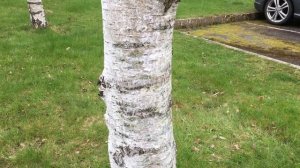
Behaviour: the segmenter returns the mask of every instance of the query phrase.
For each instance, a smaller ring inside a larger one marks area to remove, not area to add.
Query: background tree
[[[177,6],[177,0],[102,0],[103,23],[104,35],[104,70],[100,78],[100,94],[106,103],[107,109],[105,116],[107,125],[109,130],[109,138],[108,143],[110,163],[112,168],[122,167],[131,168],[157,168],[162,167],[167,168],[176,167],[176,147],[173,134],[171,111],[171,69],[173,29]]]
[[[33,27],[38,28],[43,28],[47,27],[47,22],[45,16],[45,12],[42,4],[42,0],[27,0],[29,11],[31,22],[33,26]]]

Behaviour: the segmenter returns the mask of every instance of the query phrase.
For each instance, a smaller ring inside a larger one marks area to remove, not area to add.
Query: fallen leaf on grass
[[[18,145],[22,148],[24,148],[26,146],[25,143],[21,143]]]
[[[200,149],[194,146],[192,148],[193,153],[194,152],[199,152],[200,150]]]
[[[214,139],[226,140],[226,138],[222,136],[214,135],[213,138]]]
[[[214,160],[219,161],[223,158],[213,153],[211,156],[212,156]]]
[[[219,136],[219,139],[224,140],[226,140],[226,138],[222,136]]]
[[[240,150],[241,148],[239,144],[235,144],[232,146],[234,150]]]

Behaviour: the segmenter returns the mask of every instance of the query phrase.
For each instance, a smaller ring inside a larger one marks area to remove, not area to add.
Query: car
[[[255,7],[257,11],[262,12],[263,12],[267,20],[272,24],[278,25],[282,25],[287,23],[294,17],[300,18],[300,0],[255,0]]]

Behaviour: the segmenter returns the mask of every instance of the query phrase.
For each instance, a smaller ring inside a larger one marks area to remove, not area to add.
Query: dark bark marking
[[[114,133],[117,135],[118,135],[123,138],[129,138],[129,136],[125,134],[118,131],[116,130],[118,129],[114,129]]]
[[[26,3],[31,4],[38,5],[42,5],[42,2],[29,2],[29,1]]]
[[[44,25],[43,22],[38,19],[35,19],[34,16],[36,14],[42,13],[42,11],[37,12],[33,12],[29,11],[31,18],[31,20],[33,27],[38,28],[43,28],[47,27],[47,23],[46,21]]]
[[[167,107],[168,111],[164,112],[160,112],[156,106],[142,108],[138,108],[129,103],[123,102],[119,102],[115,103],[121,108],[117,111],[115,112],[119,113],[122,116],[130,121],[133,121],[137,119],[143,119],[157,117],[163,117],[163,118],[168,116],[171,109],[172,103],[171,98],[167,98],[170,100],[167,103]],[[129,127],[131,125],[124,125],[125,127]],[[130,109],[128,108],[129,106],[130,108]],[[133,109],[135,110],[132,110]]]
[[[42,13],[44,11],[32,12],[30,11],[29,13],[32,15],[34,15]]]
[[[151,148],[149,149],[144,149],[139,147],[135,147],[131,148],[130,146],[120,146],[116,148],[116,150],[113,154],[113,158],[115,162],[118,166],[122,167],[126,166],[124,160],[124,158],[125,156],[132,157],[136,155],[142,155],[146,153],[149,153],[154,154],[158,153],[160,149]]]
[[[38,28],[42,28],[46,26],[47,25],[43,25],[43,22],[38,19],[34,19],[32,16],[32,23],[34,27]]]
[[[171,98],[170,97],[168,104],[169,102],[168,107],[171,109],[173,105],[173,102]]]
[[[123,87],[117,86],[117,88],[120,92],[125,93],[127,92],[125,91],[131,91],[140,90],[144,88],[149,89],[150,89],[150,87],[154,84],[151,83],[149,84],[141,85],[133,87],[128,86],[130,87]]]
[[[173,3],[177,3],[181,1],[179,0],[159,0],[162,1],[164,4],[164,8],[165,6],[164,12],[166,13],[170,8],[173,4]]]
[[[169,20],[164,23],[161,23],[157,26],[152,29],[154,30],[163,30],[172,29],[173,28],[172,23],[171,25],[172,20]]]
[[[155,86],[153,85],[157,83],[147,83],[149,84],[141,85],[133,87],[127,86],[129,87],[125,86],[126,87],[117,86],[117,88],[120,92],[121,93],[126,93],[132,91],[137,91],[143,89],[150,89],[150,87]]]
[[[162,116],[166,115],[167,114],[163,113],[158,112],[158,111],[157,107],[151,107],[143,109],[139,109],[134,111],[130,110],[130,111],[126,109],[127,108],[123,106],[122,108],[121,106],[121,111],[119,111],[119,113],[126,116],[127,117],[129,117],[129,120],[142,119],[149,118],[157,116],[161,117]],[[125,105],[126,107],[126,104],[122,104]]]
[[[140,82],[144,84],[142,85],[135,85],[134,87],[134,82],[132,81],[122,81],[122,83],[120,83],[116,84],[116,89],[121,93],[127,93],[131,91],[138,91],[142,89],[150,89],[152,87],[157,87],[161,86],[165,83],[170,80],[170,76],[171,77],[169,73],[170,69],[170,67],[166,67],[168,68],[165,70],[169,72],[165,74],[164,75],[155,77],[148,77],[152,79],[150,80],[149,80],[146,78],[145,82]]]
[[[173,26],[164,25],[160,25],[156,27],[152,30],[165,30],[173,28],[171,27]]]
[[[102,99],[104,96],[104,92],[106,88],[111,88],[110,84],[108,84],[105,80],[104,76],[101,76],[97,83],[97,84],[99,88],[99,94],[98,94]]]
[[[150,45],[150,44],[149,42],[143,43],[133,43],[126,41],[125,42],[121,42],[113,44],[114,46],[114,47],[126,49],[133,49],[145,47]]]
[[[113,158],[116,164],[121,167],[124,167],[125,163],[124,162],[124,153],[122,151],[118,150],[113,154]]]

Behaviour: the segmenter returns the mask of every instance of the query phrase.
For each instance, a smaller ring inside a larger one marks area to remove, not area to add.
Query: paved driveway
[[[210,26],[201,28],[197,30],[189,31],[189,34],[225,44],[256,53],[260,54],[293,64],[300,65],[300,21],[296,21],[286,26],[274,26],[269,24],[264,21],[243,21],[245,22],[240,22]]]

